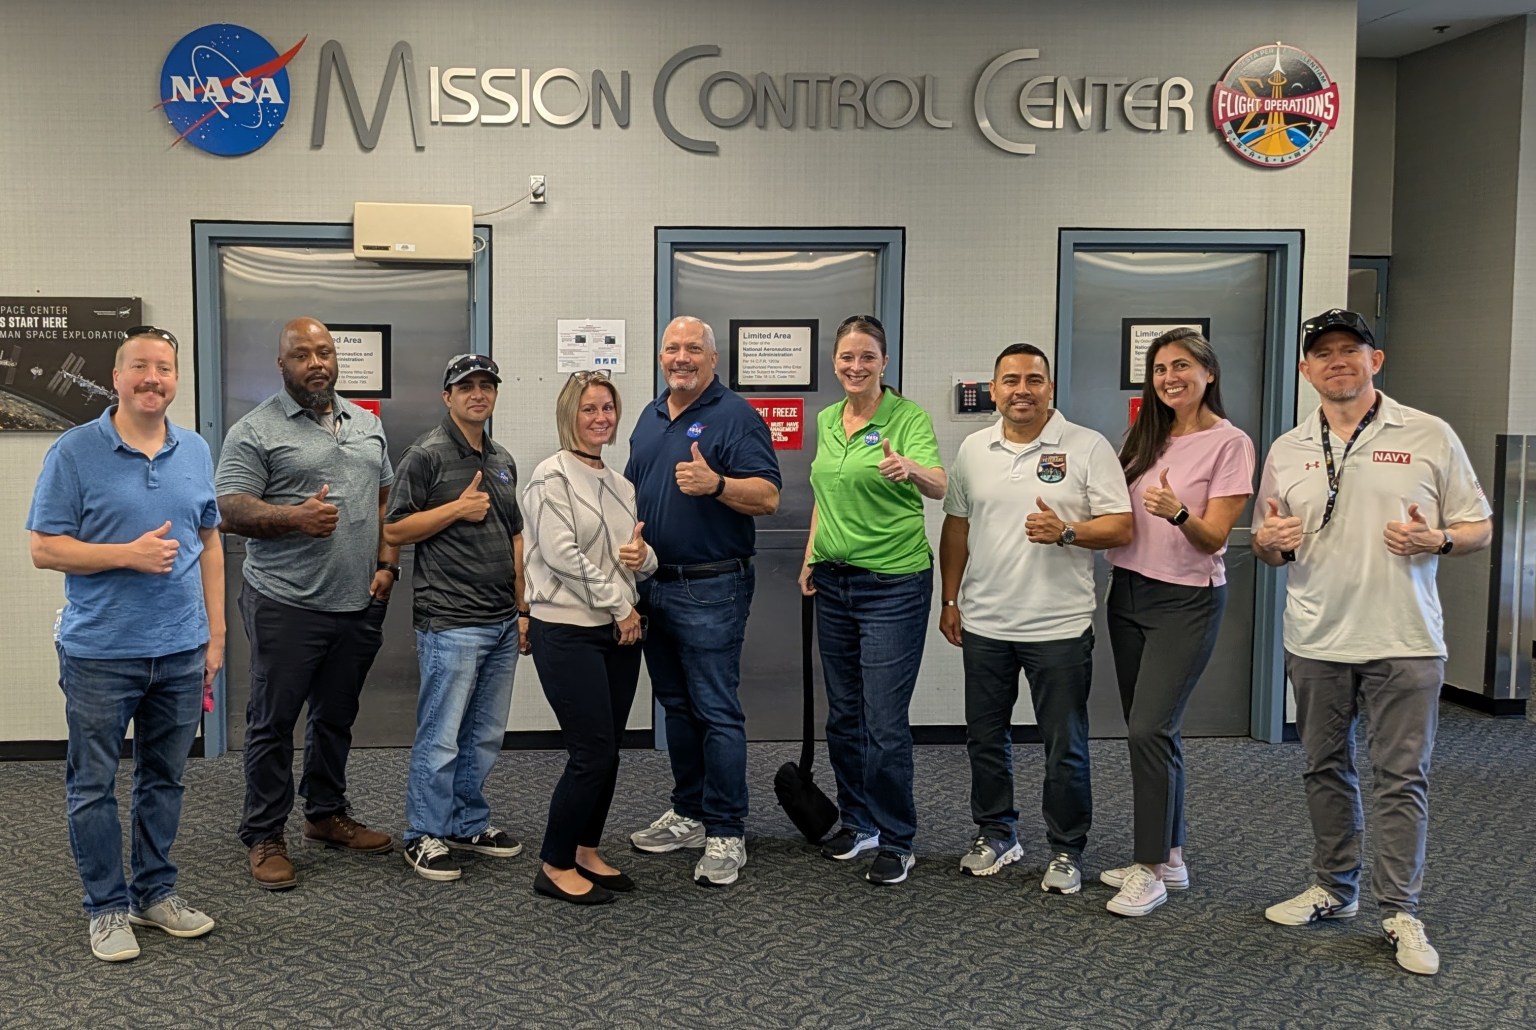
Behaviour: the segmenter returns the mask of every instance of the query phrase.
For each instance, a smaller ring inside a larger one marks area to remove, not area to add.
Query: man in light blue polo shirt
[[[154,926],[183,939],[210,932],[214,920],[183,902],[176,893],[177,868],[169,856],[179,823],[183,793],[182,772],[201,719],[204,695],[224,661],[224,573],[209,447],[196,433],[174,427],[165,415],[177,387],[177,342],[171,333],[144,325],[130,330],[116,357],[112,378],[118,400],[97,420],[65,432],[47,452],[27,520],[33,565],[65,573],[65,603],[56,634],[68,732],[66,787],[70,844],[84,888],[92,953],[104,961],[125,961],[140,955],[132,926]],[[134,723],[131,883],[125,879],[115,783],[122,743],[130,720]]]

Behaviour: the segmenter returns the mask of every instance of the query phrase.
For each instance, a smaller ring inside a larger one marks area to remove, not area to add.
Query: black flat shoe
[[[539,895],[579,905],[598,905],[615,901],[615,895],[609,890],[595,882],[591,890],[583,894],[572,894],[562,889],[540,868],[533,884],[533,892]]]
[[[602,874],[591,871],[577,864],[575,867],[579,874],[597,886],[613,892],[626,893],[635,890],[636,885],[632,879],[622,872],[611,874]]]

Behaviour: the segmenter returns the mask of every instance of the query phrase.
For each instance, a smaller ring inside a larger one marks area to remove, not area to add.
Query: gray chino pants
[[[1364,816],[1356,768],[1354,730],[1362,712],[1366,717],[1367,739],[1374,774],[1372,889],[1384,917],[1398,911],[1417,916],[1424,872],[1428,818],[1428,782],[1445,662],[1439,658],[1390,658],[1356,664],[1308,659],[1286,652],[1286,670],[1296,693],[1298,730],[1306,755],[1304,780],[1315,841],[1312,865],[1319,885],[1347,903],[1358,898]]]

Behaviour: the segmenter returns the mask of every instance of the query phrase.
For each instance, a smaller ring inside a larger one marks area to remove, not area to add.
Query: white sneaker
[[[708,837],[705,844],[705,854],[695,867],[694,876],[695,882],[702,886],[728,886],[736,882],[740,870],[748,861],[743,837]]]
[[[1152,869],[1144,865],[1137,864],[1130,867],[1117,895],[1106,903],[1109,912],[1128,917],[1138,917],[1148,914],[1167,900],[1167,891],[1165,882],[1157,878]]]
[[[636,850],[648,853],[663,853],[685,848],[703,848],[706,843],[706,832],[702,822],[681,815],[670,809],[648,826],[629,835],[632,845]]]
[[[1397,963],[1405,970],[1419,975],[1433,975],[1439,971],[1439,955],[1435,948],[1428,942],[1422,921],[1405,913],[1399,913],[1383,920],[1382,926],[1385,937],[1394,948]]]
[[[1067,853],[1058,853],[1048,862],[1041,884],[1041,890],[1045,892],[1072,895],[1080,892],[1082,884],[1080,867],[1077,859]]]
[[[1358,900],[1345,904],[1321,887],[1314,884],[1296,897],[1269,907],[1265,912],[1265,916],[1269,921],[1282,925],[1303,926],[1322,919],[1352,919],[1358,915]]]
[[[1176,867],[1165,866],[1162,882],[1166,890],[1187,890],[1190,886],[1190,876],[1187,864],[1182,864]],[[1136,867],[1136,863],[1128,866],[1104,870],[1100,875],[1100,881],[1105,884],[1120,889]]]
[[[180,938],[194,938],[204,935],[214,928],[214,920],[202,912],[188,905],[176,895],[171,895],[140,913],[130,908],[128,919],[132,925],[158,928],[171,935]]]

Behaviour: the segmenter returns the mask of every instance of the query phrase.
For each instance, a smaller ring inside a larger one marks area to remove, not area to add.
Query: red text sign
[[[803,450],[803,431],[805,403],[803,398],[746,398],[756,408],[767,424],[776,450]]]

